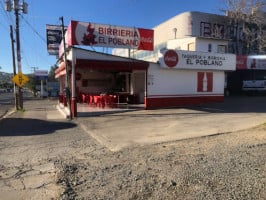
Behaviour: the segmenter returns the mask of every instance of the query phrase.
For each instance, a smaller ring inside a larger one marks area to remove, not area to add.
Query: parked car
[[[7,91],[7,89],[0,89],[0,93],[6,93]]]
[[[42,91],[37,91],[37,96],[40,97],[44,98],[48,97],[48,92],[47,91],[43,91],[42,95],[41,92]]]

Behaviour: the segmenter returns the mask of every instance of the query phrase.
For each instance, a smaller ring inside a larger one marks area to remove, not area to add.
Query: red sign
[[[126,48],[142,50],[148,50],[153,51],[154,47],[154,31],[149,29],[136,28],[122,27],[115,26],[102,24],[88,23],[75,21],[71,21],[67,31],[67,36],[68,40],[67,41],[68,45],[79,45],[98,46],[105,47],[122,48]]]
[[[236,69],[247,69],[247,56],[241,55],[237,55],[236,58]]]
[[[197,91],[200,92],[212,92],[213,90],[213,72],[198,72],[197,75],[198,79],[197,84]]]
[[[164,55],[164,60],[165,64],[169,67],[175,67],[177,65],[178,61],[178,56],[176,52],[177,51],[172,50],[168,50]]]

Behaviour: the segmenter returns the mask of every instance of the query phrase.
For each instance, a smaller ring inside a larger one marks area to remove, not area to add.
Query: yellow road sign
[[[12,79],[12,81],[16,83],[19,87],[21,87],[26,83],[28,82],[29,78],[20,72],[19,73],[15,75]]]

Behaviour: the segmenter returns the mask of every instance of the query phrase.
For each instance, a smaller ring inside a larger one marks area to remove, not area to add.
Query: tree
[[[34,75],[30,75],[28,76],[29,80],[26,84],[25,86],[33,92],[33,94],[37,95],[36,94],[37,90],[36,87],[37,83],[38,85],[38,80],[36,79]]]
[[[264,54],[266,51],[266,24],[265,20],[266,14],[265,10],[266,6],[266,0],[226,0],[226,8],[223,10],[229,18],[229,24],[228,33],[231,40],[229,44],[230,52],[238,54]]]
[[[57,65],[52,65],[54,66],[51,66],[48,76],[48,81],[50,81],[51,82],[56,81],[55,76],[55,72],[58,67]]]

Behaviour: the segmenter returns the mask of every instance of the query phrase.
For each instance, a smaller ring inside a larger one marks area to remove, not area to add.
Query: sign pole
[[[43,80],[41,78],[41,97],[43,97]]]
[[[67,99],[68,103],[69,113],[70,113],[69,115],[70,119],[72,119],[72,115],[71,102],[71,92],[69,86],[70,80],[69,82],[70,76],[70,72],[67,60],[66,50],[65,33],[64,25],[64,21],[63,17],[60,17],[62,28],[62,38],[63,42],[64,56],[64,60],[66,68],[66,73],[65,77],[66,75],[65,84],[65,95]]]

